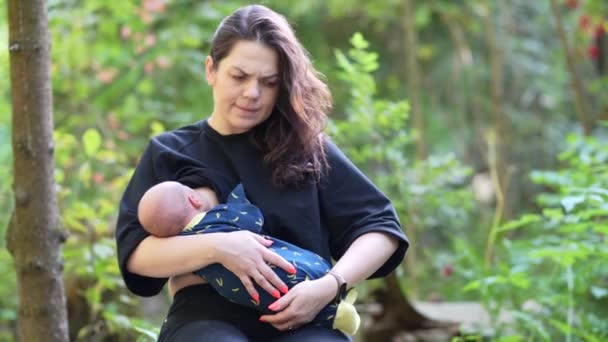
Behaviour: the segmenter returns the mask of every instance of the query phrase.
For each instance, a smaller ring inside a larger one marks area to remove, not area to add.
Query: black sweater
[[[122,198],[116,232],[119,266],[127,287],[135,294],[142,296],[151,296],[159,293],[167,279],[152,278],[130,273],[126,268],[126,263],[130,255],[139,243],[149,235],[141,226],[137,218],[137,205],[144,192],[157,183],[168,180],[176,180],[191,187],[209,186],[215,190],[220,202],[224,202],[231,189],[238,183],[242,182],[250,201],[260,208],[265,218],[264,233],[317,253],[327,260],[340,258],[353,241],[362,234],[373,231],[388,233],[398,239],[399,247],[386,263],[371,276],[378,277],[388,274],[402,261],[409,243],[402,230],[392,204],[347,158],[332,142],[326,142],[326,151],[330,168],[319,184],[309,184],[297,187],[278,188],[272,185],[271,172],[262,164],[262,154],[250,141],[247,133],[222,136],[208,125],[206,120],[156,136],[151,140],[139,162]]]

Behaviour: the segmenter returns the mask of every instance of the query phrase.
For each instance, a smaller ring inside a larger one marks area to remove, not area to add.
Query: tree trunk
[[[511,173],[509,163],[509,147],[511,144],[511,136],[510,121],[503,109],[504,87],[504,79],[503,54],[498,45],[498,39],[495,28],[495,19],[492,14],[496,12],[490,1],[486,1],[486,6],[487,12],[484,18],[484,26],[489,54],[489,62],[491,69],[490,85],[492,104],[491,108],[492,116],[492,128],[485,139],[488,143],[488,155],[494,154],[493,158],[488,158],[488,167],[496,171],[495,180],[496,206],[494,218],[494,224],[500,224],[503,219],[511,216],[510,207],[510,200],[507,187]]]
[[[419,90],[420,88],[419,66],[417,60],[417,39],[414,22],[414,11],[412,0],[405,0],[403,4],[404,8],[402,25],[405,35],[405,45],[407,90],[411,116],[414,128],[417,136],[415,141],[416,155],[416,160],[424,160],[427,156],[427,151],[424,122],[421,111]],[[416,220],[416,207],[410,207],[410,217],[407,234],[412,242],[406,261],[410,274],[410,294],[417,298],[418,286],[417,254],[416,241],[418,241],[418,228]]]
[[[417,36],[414,21],[414,8],[412,0],[404,0],[404,5],[403,28],[405,32],[405,53],[407,65],[407,79],[408,99],[410,103],[410,111],[412,114],[413,125],[417,133],[416,146],[416,156],[418,160],[424,160],[427,156],[426,136],[424,121],[422,113],[419,89],[420,85],[419,67],[417,59]]]
[[[402,293],[396,272],[393,272],[386,277],[386,289],[379,288],[372,292],[372,297],[377,304],[380,304],[381,310],[370,315],[371,321],[368,328],[363,331],[364,341],[394,341],[405,332],[414,332],[422,330],[437,329],[452,333],[456,331],[455,328],[458,324],[433,320],[420,313]]]
[[[61,243],[66,239],[60,228],[54,180],[52,101],[50,74],[50,37],[48,26],[46,1],[40,0],[8,0],[10,69],[12,97],[12,138],[14,177],[13,188],[15,204],[7,232],[7,246],[14,260],[17,277],[19,303],[18,324],[19,341],[68,341],[68,335],[64,289],[62,275]]]

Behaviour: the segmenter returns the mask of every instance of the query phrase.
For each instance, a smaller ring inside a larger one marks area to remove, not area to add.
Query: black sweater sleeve
[[[131,178],[120,202],[119,213],[115,236],[116,238],[119,268],[128,289],[136,295],[145,296],[153,296],[160,292],[167,279],[163,278],[152,278],[132,273],[127,270],[126,264],[131,254],[143,239],[150,235],[142,227],[137,217],[137,208],[139,201],[147,189],[160,182],[170,180],[179,181],[191,187],[208,186],[217,191],[216,186],[204,173],[205,168],[197,161],[191,158],[181,150],[184,143],[176,140],[172,133],[166,133],[152,139],[146,148]]]
[[[320,193],[321,208],[330,234],[330,246],[332,253],[332,258],[339,259],[353,242],[360,236],[369,232],[383,232],[396,238],[399,243],[397,250],[392,255],[370,278],[382,277],[388,274],[400,264],[410,243],[401,229],[395,210],[390,201],[333,143],[328,142],[326,146],[329,165],[327,180],[321,184]]]

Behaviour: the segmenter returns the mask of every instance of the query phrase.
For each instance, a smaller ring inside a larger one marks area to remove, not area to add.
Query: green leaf
[[[470,282],[466,285],[463,287],[462,291],[465,292],[471,291],[474,290],[479,289],[481,285],[481,281],[480,280],[476,280]]]
[[[520,219],[508,222],[497,229],[498,232],[502,232],[517,229],[526,225],[537,222],[541,221],[541,217],[540,215],[532,214],[524,214]]]
[[[82,139],[83,144],[85,153],[87,156],[92,157],[96,154],[99,149],[101,145],[102,140],[101,136],[97,130],[93,128],[89,128],[84,132]]]
[[[495,340],[497,342],[519,342],[524,340],[523,336],[519,335],[510,335],[506,336],[502,336]]]
[[[366,49],[369,47],[369,43],[368,43],[360,32],[356,32],[352,37],[349,42],[357,49]]]
[[[550,336],[544,326],[542,321],[529,314],[525,312],[519,311],[512,311],[512,315],[517,319],[524,325],[535,331],[535,332],[539,334],[543,341],[550,341]]]
[[[111,246],[104,244],[98,243],[93,246],[93,251],[96,256],[102,258],[108,258],[114,255],[114,248]]]
[[[564,216],[562,209],[554,209],[546,208],[544,209],[543,209],[542,213],[544,217],[555,220],[561,220]]]
[[[150,124],[151,132],[151,136],[155,136],[160,134],[166,130],[164,126],[161,122],[155,120]]]
[[[573,328],[569,325],[568,324],[558,320],[554,319],[550,319],[549,322],[555,327],[559,330],[566,334],[569,334],[573,332]]]
[[[419,8],[415,10],[414,19],[415,25],[420,28],[427,26],[430,22],[431,18],[431,10],[430,8],[425,6],[426,7],[419,6]]]
[[[567,213],[571,212],[576,206],[577,205],[584,202],[585,200],[585,196],[567,196],[561,200],[561,203]]]
[[[601,299],[608,296],[608,289],[594,286],[591,287],[591,292],[593,296],[597,299]]]

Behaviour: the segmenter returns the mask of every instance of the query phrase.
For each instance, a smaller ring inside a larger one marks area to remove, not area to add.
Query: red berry
[[[579,26],[582,30],[586,30],[589,26],[590,22],[590,18],[586,15],[582,15],[579,20]]]
[[[604,28],[602,24],[596,26],[594,32],[593,31],[593,36],[595,39],[599,39],[602,34],[604,33]]]
[[[92,177],[95,184],[99,185],[103,183],[104,181],[104,175],[101,173],[96,173],[98,172],[94,173]]]
[[[454,270],[453,267],[453,265],[449,264],[448,264],[444,266],[442,270],[442,274],[444,277],[448,277],[452,275]]]
[[[599,56],[599,47],[596,45],[590,45],[587,51],[589,58],[596,60]]]
[[[566,0],[566,6],[570,9],[575,9],[578,5],[578,0]]]

